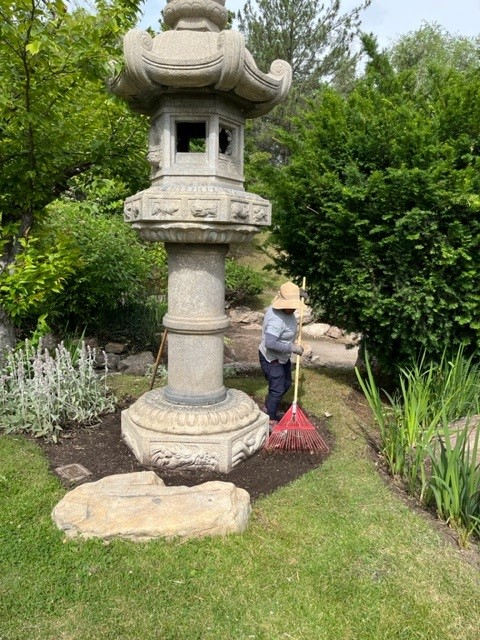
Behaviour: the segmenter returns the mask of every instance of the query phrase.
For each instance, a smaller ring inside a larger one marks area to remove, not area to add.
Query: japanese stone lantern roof
[[[125,68],[120,75],[109,82],[111,91],[126,100],[133,110],[149,115],[155,112],[160,97],[170,93],[199,92],[220,93],[236,104],[247,118],[252,118],[265,114],[285,98],[290,88],[292,72],[289,64],[281,60],[274,60],[268,73],[262,72],[256,65],[252,56],[246,48],[243,35],[237,31],[224,29],[227,24],[227,11],[224,6],[225,0],[168,0],[163,12],[164,22],[170,28],[152,38],[148,32],[135,29],[128,31],[124,40]]]

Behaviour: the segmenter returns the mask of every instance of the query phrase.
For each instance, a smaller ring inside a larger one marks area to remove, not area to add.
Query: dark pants
[[[292,382],[291,375],[291,363],[290,358],[285,364],[279,363],[277,359],[269,363],[260,351],[259,356],[261,368],[268,383],[268,394],[266,398],[265,405],[266,410],[271,420],[278,420],[277,411],[283,396],[291,386]]]

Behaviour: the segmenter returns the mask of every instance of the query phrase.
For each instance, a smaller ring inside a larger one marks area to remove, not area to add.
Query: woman
[[[294,343],[297,330],[297,320],[294,314],[295,310],[306,309],[302,298],[305,294],[298,286],[291,282],[287,282],[281,286],[278,293],[266,311],[263,324],[262,335],[262,340],[259,346],[259,356],[261,368],[268,382],[268,392],[265,402],[264,410],[269,416],[271,430],[278,421],[278,408],[283,396],[291,386],[291,354],[302,355],[304,350],[300,344]]]

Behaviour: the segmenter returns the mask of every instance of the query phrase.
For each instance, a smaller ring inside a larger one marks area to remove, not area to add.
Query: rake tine
[[[285,429],[272,432],[265,446],[266,450],[270,451],[275,450],[319,452],[328,453],[329,448],[325,441],[321,437],[316,430],[309,430]]]
[[[295,406],[295,411],[291,408],[284,416],[274,428],[265,446],[266,450],[276,450],[320,452],[328,453],[329,449],[328,445],[318,433],[314,426],[308,419],[300,407]]]

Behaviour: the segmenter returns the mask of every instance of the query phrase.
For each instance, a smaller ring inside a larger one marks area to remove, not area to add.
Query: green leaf
[[[26,50],[33,56],[37,54],[38,54],[42,47],[42,44],[40,40],[36,40],[36,41],[31,42],[26,45]]]

